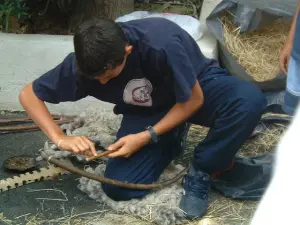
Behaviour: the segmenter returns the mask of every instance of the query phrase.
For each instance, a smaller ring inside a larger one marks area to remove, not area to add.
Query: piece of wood
[[[0,127],[0,132],[13,132],[28,131],[39,130],[40,128],[36,125],[29,125],[27,126],[14,126]],[[55,122],[57,125],[61,125],[67,123],[69,123],[73,121],[73,119],[64,119],[62,120],[55,120]]]
[[[11,124],[18,123],[33,122],[31,118],[28,116],[26,117],[21,118],[5,119],[0,119],[0,125],[6,125]],[[62,118],[62,116],[56,115],[52,115],[52,117],[54,120],[58,120]]]
[[[95,156],[93,156],[85,159],[88,161],[95,160],[95,159],[99,159],[108,155],[116,151],[107,151],[107,150]]]

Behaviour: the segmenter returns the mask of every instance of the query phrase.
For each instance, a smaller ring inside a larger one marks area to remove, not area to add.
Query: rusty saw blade
[[[65,174],[69,174],[69,172],[59,167],[53,166],[55,165],[50,165],[50,166],[42,168],[38,170],[36,170],[15,176],[6,179],[0,180],[0,192],[2,192],[10,190],[27,184],[36,182],[40,181],[59,176]]]

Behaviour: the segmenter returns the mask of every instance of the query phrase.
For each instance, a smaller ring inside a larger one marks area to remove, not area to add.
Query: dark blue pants
[[[266,107],[266,101],[260,90],[250,83],[224,73],[211,76],[205,80],[199,81],[204,93],[204,104],[199,111],[192,116],[187,122],[204,126],[211,128],[206,138],[197,145],[194,152],[194,163],[196,167],[210,174],[215,172],[224,170],[229,167],[239,149],[249,136],[259,121],[263,112]],[[168,133],[160,137],[160,142],[156,144],[149,144],[133,155],[128,158],[115,158],[109,160],[105,176],[117,180],[138,183],[152,183],[156,181],[164,170],[173,159],[181,153],[180,142],[178,135],[182,132],[183,124]],[[149,125],[155,125],[167,112],[152,116],[124,115],[117,137],[120,138],[129,134],[141,132]],[[111,198],[115,200],[126,200],[143,197],[150,191],[146,190],[137,190],[121,188],[105,184],[103,186],[104,192]]]

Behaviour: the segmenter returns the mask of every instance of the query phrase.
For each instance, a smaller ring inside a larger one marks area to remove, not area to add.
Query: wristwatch
[[[159,138],[156,134],[152,126],[148,126],[146,129],[148,130],[150,134],[152,139],[152,143],[158,143],[159,139]]]

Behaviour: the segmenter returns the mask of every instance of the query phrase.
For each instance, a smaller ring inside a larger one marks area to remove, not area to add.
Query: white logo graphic
[[[129,81],[124,90],[123,98],[125,103],[134,105],[143,106],[148,106],[148,107],[152,106],[152,100],[151,95],[153,88],[152,90],[152,85],[149,80],[148,80],[144,78],[140,79],[136,79]]]

